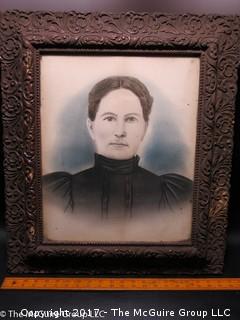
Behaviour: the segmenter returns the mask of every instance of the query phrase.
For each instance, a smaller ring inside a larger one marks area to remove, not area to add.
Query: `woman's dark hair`
[[[95,85],[92,89],[89,94],[88,117],[89,115],[90,120],[94,121],[98,110],[99,104],[103,97],[112,91],[118,89],[122,88],[127,89],[134,93],[139,99],[142,107],[144,120],[148,121],[151,110],[153,99],[145,85],[137,79],[133,77],[123,76],[113,76],[104,79],[97,83]]]

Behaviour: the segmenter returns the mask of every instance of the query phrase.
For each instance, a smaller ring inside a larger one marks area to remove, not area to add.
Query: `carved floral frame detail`
[[[151,14],[129,12],[120,14],[67,12],[63,13],[43,12],[27,12],[13,11],[0,14],[1,42],[1,83],[4,159],[6,222],[8,234],[8,271],[13,274],[32,273],[63,273],[87,275],[98,274],[134,274],[138,275],[161,274],[175,274],[220,273],[223,269],[226,238],[227,216],[233,143],[234,105],[237,86],[237,72],[239,57],[239,18],[231,16],[217,16],[178,15],[155,13]],[[39,57],[42,49],[66,52],[77,51],[99,52],[108,54],[112,50],[118,52],[143,54],[148,51],[169,55],[179,52],[183,55],[198,55],[201,60],[201,69],[194,188],[193,215],[193,230],[191,243],[176,245],[132,245],[118,245],[44,244],[41,227],[41,165],[40,138]]]

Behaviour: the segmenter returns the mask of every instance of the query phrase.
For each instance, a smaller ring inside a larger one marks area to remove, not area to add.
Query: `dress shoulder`
[[[188,178],[184,176],[178,174],[172,173],[168,173],[170,174],[165,174],[160,176],[160,205],[161,207],[165,207],[174,208],[172,207],[176,205],[180,205],[182,203],[187,201],[191,201],[192,195],[192,181]]]
[[[73,203],[72,202],[72,176],[70,173],[64,172],[55,172],[43,176],[42,178],[43,186],[43,194],[47,200],[52,202],[59,206],[63,206],[63,210],[65,211],[71,208],[72,208]]]

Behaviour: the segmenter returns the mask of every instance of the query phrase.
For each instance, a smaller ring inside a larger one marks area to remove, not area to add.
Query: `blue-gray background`
[[[169,172],[175,172],[193,178],[193,168],[195,148],[196,121],[199,79],[199,58],[189,57],[158,57],[122,56],[116,56],[48,56],[43,56],[41,62],[41,108],[42,130],[42,173],[44,174],[55,171],[65,171],[74,173],[92,166],[94,149],[86,127],[88,100],[88,93],[96,83],[104,78],[115,75],[120,75],[136,77],[145,84],[153,98],[153,103],[147,133],[138,152],[141,158],[140,165],[158,174]],[[99,65],[105,66],[99,69]]]
[[[82,106],[87,106],[87,94],[74,97],[65,108],[65,111],[60,114],[59,124],[59,131],[58,136],[61,137],[58,141],[52,161],[57,168],[64,168],[64,171],[76,172],[92,165],[93,161],[94,147],[86,127],[87,111],[87,107],[79,107]],[[151,143],[146,144],[141,161],[141,166],[158,174],[165,172],[176,172],[180,173],[184,171],[187,164],[187,147],[181,139],[178,128],[169,115],[170,111],[166,116],[167,110],[175,110],[173,105],[160,96],[157,101],[161,109],[161,121],[150,120],[149,127],[153,121],[152,129],[148,139]],[[168,106],[165,112],[163,106]],[[155,102],[155,108],[158,107]]]

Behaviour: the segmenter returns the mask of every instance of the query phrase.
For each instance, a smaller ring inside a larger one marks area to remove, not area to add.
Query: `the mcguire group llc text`
[[[43,319],[59,319],[57,318],[66,319],[87,319],[91,320],[98,319],[111,319],[113,318],[118,319],[139,320],[137,319],[161,318],[167,320],[181,317],[184,319],[220,319],[229,318],[231,315],[231,309],[227,308],[191,309],[181,308],[174,310],[150,308],[149,309],[135,308],[130,309],[112,308],[99,309],[97,308],[81,308],[63,309],[65,308],[42,310],[30,310],[26,308],[22,308],[21,310],[0,310],[0,318]]]

